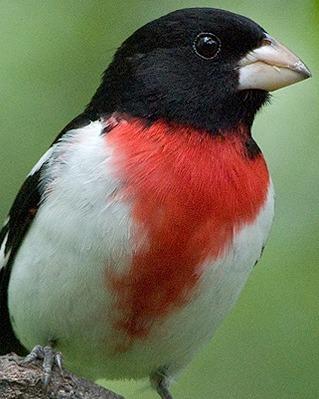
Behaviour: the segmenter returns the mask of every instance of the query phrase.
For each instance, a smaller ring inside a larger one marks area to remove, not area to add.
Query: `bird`
[[[150,385],[162,399],[172,399],[171,383],[210,339],[235,303],[249,276],[260,257],[269,235],[274,213],[274,191],[270,174],[261,150],[251,134],[255,115],[270,100],[270,92],[309,78],[312,73],[298,57],[251,19],[225,10],[210,8],[189,8],[174,11],[142,26],[119,47],[101,79],[101,84],[84,110],[64,128],[27,176],[16,198],[0,233],[0,315],[1,319],[0,354],[14,351],[28,358],[42,357],[46,379],[54,363],[61,365],[61,352],[68,369],[90,379],[149,378]]]

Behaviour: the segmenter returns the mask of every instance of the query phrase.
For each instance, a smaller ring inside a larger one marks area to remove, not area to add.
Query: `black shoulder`
[[[7,221],[0,232],[0,320],[1,324],[0,335],[0,355],[13,351],[17,353],[22,354],[26,352],[14,334],[8,309],[8,288],[11,272],[16,255],[32,223],[35,218],[41,203],[42,192],[41,187],[41,181],[43,168],[49,158],[48,156],[40,167],[27,177],[19,191],[10,210]],[[63,135],[70,130],[80,128],[88,125],[91,121],[90,116],[86,114],[81,114],[69,123],[61,132],[52,143],[51,147],[60,140]]]
[[[55,139],[52,144],[53,145],[58,142],[63,135],[69,131],[73,129],[78,129],[87,126],[92,121],[99,118],[98,117],[92,114],[92,115],[88,113],[82,113],[75,118],[69,123],[68,123]]]

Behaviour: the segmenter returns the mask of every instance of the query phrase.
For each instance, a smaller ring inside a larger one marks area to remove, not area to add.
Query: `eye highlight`
[[[221,42],[219,38],[213,34],[211,33],[199,33],[195,39],[193,44],[193,48],[196,54],[202,58],[206,59],[207,60],[212,59],[217,56],[221,48]]]

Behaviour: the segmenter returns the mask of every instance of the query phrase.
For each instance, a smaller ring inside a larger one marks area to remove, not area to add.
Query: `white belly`
[[[92,127],[92,158],[87,157],[88,142],[85,138],[86,159],[79,162],[81,139],[77,149],[66,149],[69,163],[72,167],[72,150],[76,155],[74,161],[77,174],[68,173],[53,183],[61,186],[59,190],[53,190],[41,208],[15,260],[9,287],[9,308],[15,332],[24,346],[30,349],[37,344],[45,344],[50,340],[56,340],[58,349],[63,352],[67,365],[76,372],[92,378],[146,377],[155,369],[166,367],[169,374],[175,373],[184,366],[203,343],[207,342],[236,300],[263,248],[271,226],[274,204],[272,187],[270,187],[266,203],[254,223],[244,226],[235,235],[232,243],[226,253],[221,258],[203,265],[200,287],[190,302],[154,326],[147,338],[135,341],[127,350],[119,351],[117,346],[121,340],[111,323],[114,300],[105,283],[107,264],[114,264],[118,270],[124,270],[132,254],[130,209],[119,200],[115,200],[117,182],[110,176],[104,176],[106,163],[105,149],[98,140],[99,134]],[[94,170],[94,178],[89,179],[90,169]],[[74,203],[81,212],[74,212]],[[87,127],[84,136],[88,137]]]

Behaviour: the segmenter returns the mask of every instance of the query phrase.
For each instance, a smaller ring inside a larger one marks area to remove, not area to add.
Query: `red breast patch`
[[[120,123],[105,136],[106,142],[114,148],[115,170],[123,185],[121,196],[132,208],[132,218],[136,227],[132,234],[132,247],[136,249],[130,265],[125,273],[118,274],[108,268],[106,283],[114,292],[118,317],[114,322],[114,327],[126,336],[130,341],[147,337],[155,320],[159,321],[176,309],[185,305],[195,293],[197,284],[201,276],[201,266],[208,260],[212,261],[223,254],[231,242],[233,235],[240,226],[254,221],[265,201],[269,183],[269,174],[262,154],[249,158],[246,153],[246,143],[250,136],[247,129],[240,127],[234,131],[215,136],[186,127],[160,122],[147,126],[137,119],[124,123]]]

